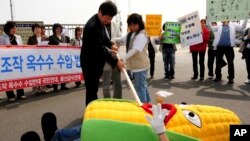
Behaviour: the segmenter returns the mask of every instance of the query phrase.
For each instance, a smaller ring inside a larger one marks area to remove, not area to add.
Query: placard
[[[184,47],[189,46],[203,42],[202,31],[201,26],[200,19],[198,11],[191,13],[182,17],[178,19],[181,24],[181,35],[180,33],[181,46]]]
[[[146,30],[149,36],[159,36],[161,35],[162,19],[162,15],[146,15]]]
[[[181,27],[179,22],[165,22],[165,27],[163,35],[164,36],[163,39],[163,43],[167,43],[174,44],[180,43],[180,33]]]
[[[206,1],[207,9],[207,18],[209,22],[213,22],[222,21],[226,19],[234,21],[237,20],[242,20],[249,17],[250,9],[250,0],[208,0]]]

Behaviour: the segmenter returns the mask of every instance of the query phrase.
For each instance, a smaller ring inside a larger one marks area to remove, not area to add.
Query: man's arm
[[[161,141],[169,141],[169,140],[166,135],[167,134],[160,134],[162,135],[158,135],[160,140]]]
[[[242,31],[246,28],[247,22],[248,20],[246,18],[241,26],[240,25],[236,25],[236,30],[238,31]]]
[[[111,40],[116,43],[118,43],[116,44],[123,46],[121,45],[125,45],[127,36],[126,35],[122,37],[116,37]]]
[[[128,51],[128,52],[125,56],[125,60],[127,60],[133,56],[137,53],[142,51],[145,46],[148,42],[149,38],[144,35],[140,33],[141,34],[135,35],[136,37],[135,36],[136,40],[134,42],[132,49]]]
[[[212,26],[212,24],[210,22],[208,25],[207,23],[207,27],[210,31],[217,32],[218,30],[218,26]]]

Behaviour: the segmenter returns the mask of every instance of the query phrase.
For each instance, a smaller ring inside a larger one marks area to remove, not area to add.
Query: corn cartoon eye
[[[199,116],[195,113],[191,111],[187,110],[183,110],[182,112],[187,120],[196,126],[200,128],[201,128],[201,120]]]

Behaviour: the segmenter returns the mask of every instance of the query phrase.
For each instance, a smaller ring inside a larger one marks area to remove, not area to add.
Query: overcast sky
[[[96,13],[101,2],[105,0],[13,0],[14,19],[18,21],[44,21],[45,24],[52,24],[56,22],[63,23],[77,23],[75,24],[85,23],[89,17]],[[206,0],[121,0],[116,0],[120,12],[121,10],[122,20],[125,21],[130,10],[131,13],[136,12],[142,14],[143,16],[146,14],[163,14],[163,20],[167,20],[176,21],[178,17],[179,17],[197,10],[199,11],[201,18],[205,18],[206,8]],[[1,4],[0,13],[0,25],[11,19],[10,8],[10,0],[0,0],[0,6]],[[130,6],[128,5],[129,1],[130,1]]]

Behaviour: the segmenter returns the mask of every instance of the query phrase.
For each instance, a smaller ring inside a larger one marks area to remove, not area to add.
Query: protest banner
[[[213,22],[222,21],[226,19],[234,21],[238,20],[242,20],[249,17],[250,7],[250,1],[248,0],[208,0],[206,1],[207,11],[207,18],[209,22]]]
[[[189,46],[203,42],[202,31],[201,26],[200,19],[198,11],[191,13],[184,16],[178,19],[178,20],[181,24],[181,31],[180,35],[181,45],[183,47]]]
[[[147,33],[150,36],[159,36],[161,35],[162,19],[162,15],[146,15],[146,23],[145,25]]]
[[[167,43],[174,44],[180,43],[180,28],[181,30],[180,23],[178,22],[166,22],[164,23],[165,27],[163,35],[164,36],[163,39],[163,43]]]
[[[40,47],[32,46],[1,46],[0,59],[0,91],[6,91],[10,90],[23,88],[28,87],[32,87],[42,85],[61,83],[72,82],[79,81],[83,79],[82,72],[80,64],[80,47],[74,47],[66,46],[68,47],[56,46],[38,46]]]

